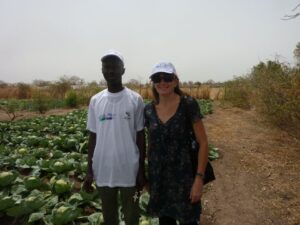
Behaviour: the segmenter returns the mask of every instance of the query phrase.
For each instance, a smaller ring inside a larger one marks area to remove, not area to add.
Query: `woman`
[[[159,225],[175,225],[177,220],[183,225],[196,225],[200,217],[201,209],[201,200],[203,185],[203,176],[206,166],[208,158],[208,145],[205,130],[202,121],[202,116],[197,102],[194,98],[184,95],[180,89],[178,77],[174,66],[167,62],[157,63],[153,69],[150,78],[153,84],[152,90],[154,97],[154,101],[145,106],[145,122],[148,133],[148,154],[150,199],[148,207],[151,216],[159,217]],[[191,152],[191,130],[192,128],[196,139],[200,146],[196,157],[198,161],[196,168],[193,168]]]

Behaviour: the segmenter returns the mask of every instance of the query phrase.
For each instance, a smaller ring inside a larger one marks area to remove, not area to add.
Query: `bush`
[[[30,85],[23,83],[18,83],[18,99],[27,99],[31,97],[31,89]]]
[[[230,103],[232,106],[248,109],[251,107],[250,101],[251,103],[251,93],[252,95],[250,84],[250,80],[246,77],[236,77],[234,80],[226,82],[224,86],[224,93],[223,100],[222,98],[223,103]]]
[[[38,111],[39,113],[43,114],[47,111],[49,110],[49,104],[50,100],[48,96],[45,95],[47,94],[40,92],[42,91],[36,91],[33,95],[33,109],[34,111]]]
[[[2,102],[1,102],[0,106],[0,110],[3,110],[9,117],[12,122],[16,117],[17,117],[16,112],[18,109],[18,101],[14,99],[11,100]]]
[[[64,99],[65,95],[71,88],[71,87],[70,83],[66,81],[61,80],[59,81],[54,83],[50,85],[49,90],[50,88],[51,93],[51,97],[54,98]]]
[[[277,61],[269,61],[265,63],[262,62],[255,66],[253,68],[249,76],[235,78],[234,80],[225,83],[225,88],[224,101],[229,102],[234,106],[245,108],[255,107],[258,112],[274,125],[288,131],[292,135],[300,138],[300,89],[300,69],[292,68]]]
[[[92,96],[99,92],[103,90],[104,88],[99,86],[96,82],[93,82],[91,83],[87,86],[80,89],[81,95],[81,104],[88,105],[89,105],[90,99]]]
[[[73,108],[74,108],[78,107],[79,103],[79,99],[78,94],[74,91],[69,91],[66,96],[65,102],[66,106]]]
[[[289,126],[291,119],[291,115],[294,114],[295,106],[297,109],[297,102],[299,103],[299,99],[297,100],[297,96],[294,95],[294,88],[296,91],[297,87],[296,81],[293,89],[293,80],[299,75],[296,71],[292,72],[292,70],[283,64],[276,61],[269,61],[266,63],[261,63],[254,67],[250,76],[253,88],[255,90],[256,96],[254,103],[258,111],[259,111],[269,120],[273,123],[279,126]]]

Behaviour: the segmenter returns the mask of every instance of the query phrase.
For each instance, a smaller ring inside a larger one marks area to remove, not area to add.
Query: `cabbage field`
[[[86,110],[77,110],[62,116],[55,116],[41,117],[13,122],[0,122],[0,218],[1,224],[44,224],[48,225],[57,224],[89,224],[93,225],[98,224],[103,220],[101,212],[101,205],[96,191],[93,193],[87,193],[81,189],[87,166],[87,145],[88,133],[86,130]],[[147,221],[151,222],[145,213],[145,209],[148,199],[148,194],[143,194],[140,200],[140,204],[143,215],[141,219],[145,225]],[[212,113],[212,102],[200,102],[204,114]],[[210,146],[210,156],[212,159],[218,157],[217,149]]]

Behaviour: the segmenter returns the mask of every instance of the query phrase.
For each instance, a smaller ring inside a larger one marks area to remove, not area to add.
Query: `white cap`
[[[162,73],[175,74],[177,77],[176,70],[173,64],[169,62],[161,62],[157,64],[153,67],[150,77],[155,74],[158,73]]]
[[[108,50],[108,52],[107,50],[101,58],[101,62],[102,61],[107,57],[110,56],[114,56],[120,59],[124,65],[124,59],[120,52],[119,52],[115,50]]]

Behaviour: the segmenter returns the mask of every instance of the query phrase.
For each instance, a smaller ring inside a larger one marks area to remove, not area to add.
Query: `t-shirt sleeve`
[[[92,131],[90,132],[96,133],[96,118],[93,104],[92,100],[91,100],[89,105],[87,119],[87,130]]]
[[[196,101],[197,100],[191,97],[189,97],[187,98],[187,102],[189,117],[193,123],[203,118],[203,116],[200,109],[198,102]]]
[[[140,96],[138,99],[137,110],[136,108],[135,123],[135,127],[137,131],[140,131],[144,129],[144,103],[142,98]]]

